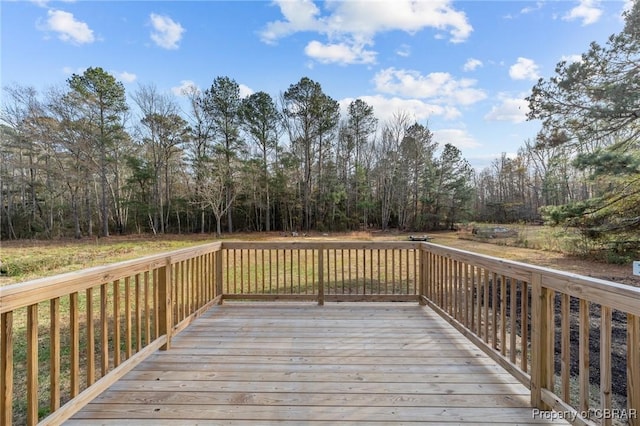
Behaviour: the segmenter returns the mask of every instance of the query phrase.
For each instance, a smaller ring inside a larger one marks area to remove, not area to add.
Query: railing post
[[[222,304],[223,300],[223,249],[221,246],[220,250],[215,253],[215,285],[216,297],[220,296],[219,303]]]
[[[541,274],[533,272],[531,281],[532,287],[532,321],[531,352],[532,356],[531,373],[531,406],[543,410],[551,409],[542,399],[542,389],[548,389],[553,391],[554,361],[554,334],[555,330],[554,313],[554,291],[543,287]]]
[[[318,251],[318,305],[324,305],[324,249],[320,248]]]
[[[14,374],[13,367],[13,312],[8,312],[0,315],[0,345],[2,352],[0,359],[0,425],[4,426],[12,424],[13,408],[13,378]]]
[[[173,328],[172,319],[172,293],[171,289],[172,283],[172,270],[171,259],[167,257],[166,264],[158,269],[158,296],[159,304],[158,309],[159,335],[166,335],[166,342],[161,348],[161,350],[168,350],[171,346],[171,337]]]
[[[640,316],[629,314],[627,316],[627,389],[628,421],[630,426],[640,426]]]
[[[425,251],[424,244],[420,244],[419,255],[418,253],[419,259],[418,257],[419,263],[419,287],[418,285],[419,291],[419,304],[423,306],[426,305],[426,301],[424,300],[426,297],[425,284],[426,286],[425,274],[426,270],[425,265]]]

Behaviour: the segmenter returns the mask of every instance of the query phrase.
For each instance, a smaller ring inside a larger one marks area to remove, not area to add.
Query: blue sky
[[[43,92],[52,86],[62,86],[72,73],[81,73],[88,67],[102,67],[122,81],[130,95],[141,85],[153,84],[160,90],[175,94],[180,100],[182,87],[209,88],[216,76],[230,76],[242,86],[242,92],[265,91],[275,98],[305,75],[321,84],[324,92],[345,106],[358,97],[373,106],[382,126],[394,113],[405,112],[432,130],[439,144],[454,143],[478,171],[502,153],[514,154],[527,139],[534,139],[540,124],[525,121],[527,105],[524,100],[539,77],[551,78],[558,60],[575,60],[594,41],[604,44],[608,36],[623,29],[622,11],[630,6],[630,0],[520,1],[375,0],[318,1],[306,0],[260,1],[1,1],[1,83],[31,86]]]

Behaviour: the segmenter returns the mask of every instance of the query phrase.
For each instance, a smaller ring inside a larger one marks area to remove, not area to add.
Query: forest
[[[342,114],[337,101],[323,91],[321,84],[305,76],[280,93],[277,99],[262,91],[241,98],[239,84],[230,76],[217,76],[208,89],[186,91],[189,107],[185,112],[174,95],[161,92],[152,84],[141,85],[132,93],[126,93],[123,84],[99,66],[93,67],[44,92],[18,84],[4,87],[0,119],[0,239],[91,237],[133,233],[230,233],[238,231],[340,231],[366,229],[421,231],[453,228],[456,224],[472,221],[506,223],[523,222],[546,223],[576,228],[593,247],[622,254],[637,253],[640,246],[640,125],[640,1],[625,14],[625,28],[601,45],[593,41],[578,62],[559,62],[552,77],[539,80],[529,93],[529,118],[542,124],[536,140],[524,140],[515,157],[504,154],[484,170],[474,170],[455,145],[440,145],[427,125],[414,122],[407,111],[398,111],[390,121],[380,123],[372,106],[355,99]]]

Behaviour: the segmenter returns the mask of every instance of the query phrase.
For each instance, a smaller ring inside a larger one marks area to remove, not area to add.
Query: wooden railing
[[[426,271],[423,300],[531,389],[531,406],[541,410],[554,410],[577,424],[640,424],[640,288],[476,254],[426,243],[423,252]]]
[[[532,407],[575,414],[577,424],[612,424],[617,417],[637,426],[640,402],[640,289],[420,242],[295,242],[231,242],[217,243],[0,288],[0,425],[62,422],[157,349],[169,349],[173,337],[213,304],[229,299],[338,301],[355,300],[417,301],[430,306],[531,389]],[[625,377],[623,386],[612,380],[622,362]]]
[[[225,299],[298,300],[317,300],[321,305],[325,301],[361,300],[368,301],[381,300],[418,301],[421,245],[416,242],[305,242],[273,243],[225,242],[223,246],[224,256],[223,293]]]
[[[59,424],[156,350],[169,348],[172,335],[180,331],[209,306],[220,299],[221,267],[221,243],[215,243],[102,267],[98,267],[0,288],[0,425],[21,424],[32,425],[45,418],[48,424]]]

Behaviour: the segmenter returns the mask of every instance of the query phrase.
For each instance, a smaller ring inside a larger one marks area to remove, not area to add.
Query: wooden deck
[[[157,352],[72,417],[66,424],[279,424],[310,424],[317,425],[438,423],[502,424],[532,424],[549,422],[532,416],[527,389],[430,309],[411,303],[344,303],[319,306],[314,304],[230,302],[212,309],[174,338],[171,350]]]

